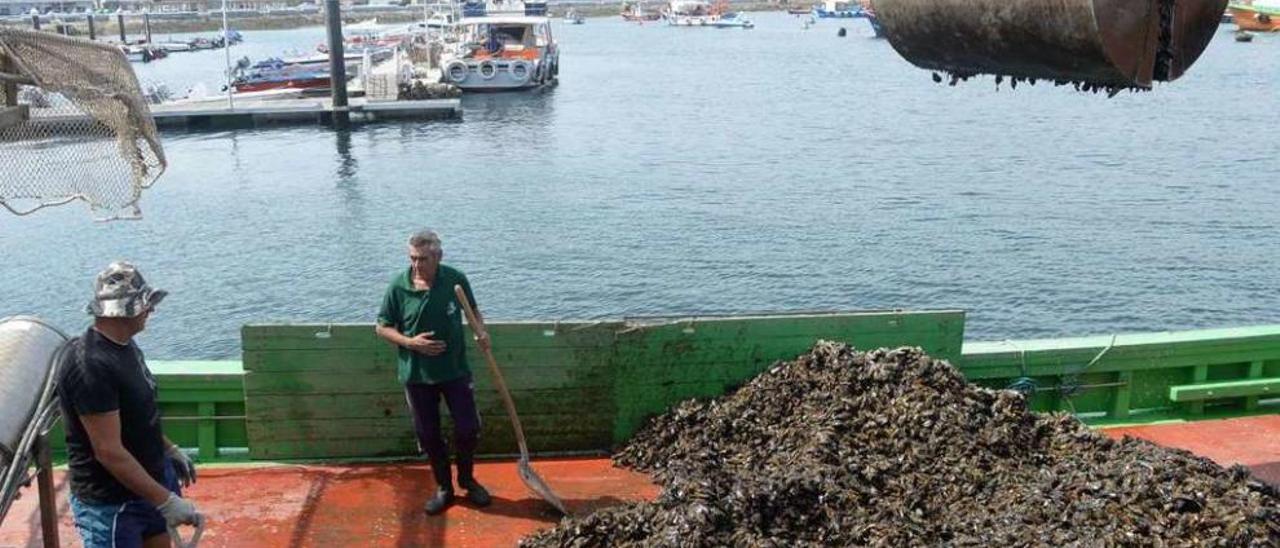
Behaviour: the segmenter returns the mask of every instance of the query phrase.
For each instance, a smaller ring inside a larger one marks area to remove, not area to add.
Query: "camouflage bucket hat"
[[[86,308],[89,313],[97,317],[118,317],[129,318],[136,317],[160,303],[167,296],[167,291],[151,288],[134,266],[128,262],[118,261],[111,264],[97,275],[95,282],[95,296]]]

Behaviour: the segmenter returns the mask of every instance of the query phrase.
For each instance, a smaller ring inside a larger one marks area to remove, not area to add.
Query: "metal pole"
[[[329,57],[331,84],[331,97],[333,125],[336,129],[347,129],[350,123],[346,82],[345,58],[339,0],[326,0],[326,22],[328,38]]]
[[[96,32],[94,15],[91,13],[87,15],[87,21],[89,37],[90,41],[96,40]]]
[[[143,15],[146,43],[151,44],[152,42],[152,34],[148,11],[144,11]]]
[[[117,19],[119,31],[120,41],[123,45],[128,43],[126,35],[124,16],[123,12],[117,12]]]
[[[232,83],[231,56],[230,50],[231,46],[228,29],[227,14],[227,0],[222,0],[222,21],[223,45],[225,52],[226,82],[228,108],[234,110],[233,88]]]
[[[47,548],[57,548],[59,544],[57,509],[52,471],[53,466],[51,459],[47,430],[38,434],[35,443],[38,470],[37,476],[43,545]]]

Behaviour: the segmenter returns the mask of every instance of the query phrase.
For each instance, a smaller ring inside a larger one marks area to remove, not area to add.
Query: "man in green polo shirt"
[[[462,312],[453,288],[460,284],[471,303],[476,306],[470,285],[463,273],[440,262],[443,255],[440,238],[433,231],[423,230],[412,235],[409,240],[410,267],[394,275],[385,294],[378,317],[377,334],[398,347],[398,380],[403,383],[420,447],[427,454],[438,486],[437,492],[424,506],[429,515],[440,514],[454,499],[454,490],[447,446],[441,432],[440,399],[444,399],[455,425],[455,448],[457,455],[458,485],[467,490],[467,499],[479,507],[490,505],[491,495],[474,479],[474,456],[481,425],[474,398],[471,373],[466,360]],[[488,336],[476,340],[480,348],[488,348]]]

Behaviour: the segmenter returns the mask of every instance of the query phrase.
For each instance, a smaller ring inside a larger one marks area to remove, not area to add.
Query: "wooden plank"
[[[314,350],[272,350],[256,351],[246,355],[246,371],[254,373],[321,372],[332,373],[378,373],[387,371],[396,372],[397,354],[390,348],[376,352],[362,349]],[[494,348],[495,358],[504,371],[512,369],[528,368],[545,369],[571,366],[580,367],[604,367],[608,365],[607,359],[612,352],[607,349],[575,349],[564,347],[551,347],[539,348],[526,347],[522,348]],[[468,349],[468,358],[473,370],[483,370],[487,367],[478,349]]]
[[[268,421],[284,419],[319,419],[378,418],[396,419],[408,416],[407,405],[401,392],[381,394],[325,394],[302,397],[278,396],[255,398],[250,406],[248,415],[250,421]],[[582,393],[536,393],[523,392],[512,395],[520,414],[560,414],[612,413],[613,403],[610,392],[598,391],[592,394]],[[477,409],[483,415],[505,416],[505,410],[500,397],[494,392],[478,392],[476,399]]]
[[[403,391],[403,385],[398,382],[394,369],[377,375],[364,373],[346,374],[313,373],[275,374],[247,373],[245,378],[246,392],[252,398],[269,394],[379,393],[398,392]],[[524,368],[503,371],[504,378],[514,393],[523,390],[563,389],[568,390],[589,390],[613,387],[610,379],[596,375],[575,375],[572,370],[556,368],[537,369]],[[473,378],[477,389],[493,386],[486,370],[473,371]]]
[[[317,350],[391,348],[390,344],[375,335],[373,324],[299,324],[295,325],[246,325],[242,330],[242,347],[246,352],[262,350]],[[620,322],[571,322],[557,323],[535,322],[496,322],[487,325],[495,345],[500,344],[510,347],[574,347],[582,338],[612,338],[613,334],[623,326]]]
[[[1265,396],[1280,395],[1280,378],[1263,378],[1235,381],[1201,383],[1189,385],[1173,386],[1169,388],[1169,399],[1176,402],[1191,402],[1203,404],[1204,400],[1249,396]]]
[[[420,458],[416,440],[408,434],[399,437],[389,438],[350,437],[339,439],[324,439],[300,441],[266,441],[250,446],[251,458],[257,460],[357,459],[385,457],[405,457]],[[609,440],[579,435],[541,437],[535,446],[530,438],[530,451],[534,456],[567,452],[598,451],[603,454],[609,450]],[[497,455],[510,455],[518,453],[513,440],[482,437],[477,454],[482,457]]]

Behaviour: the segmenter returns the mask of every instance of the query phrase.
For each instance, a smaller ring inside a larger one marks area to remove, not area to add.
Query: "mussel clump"
[[[971,386],[954,367],[912,348],[859,352],[844,344],[822,341],[794,361],[778,363],[732,393],[711,401],[686,401],[646,425],[614,456],[616,464],[652,474],[664,486],[658,500],[599,510],[524,539],[522,546],[794,546],[1043,545],[1276,546],[1280,535],[1280,492],[1251,478],[1245,468],[1226,469],[1197,456],[1130,438],[1115,441],[1094,432],[1069,415],[1031,413],[1020,393]]]

